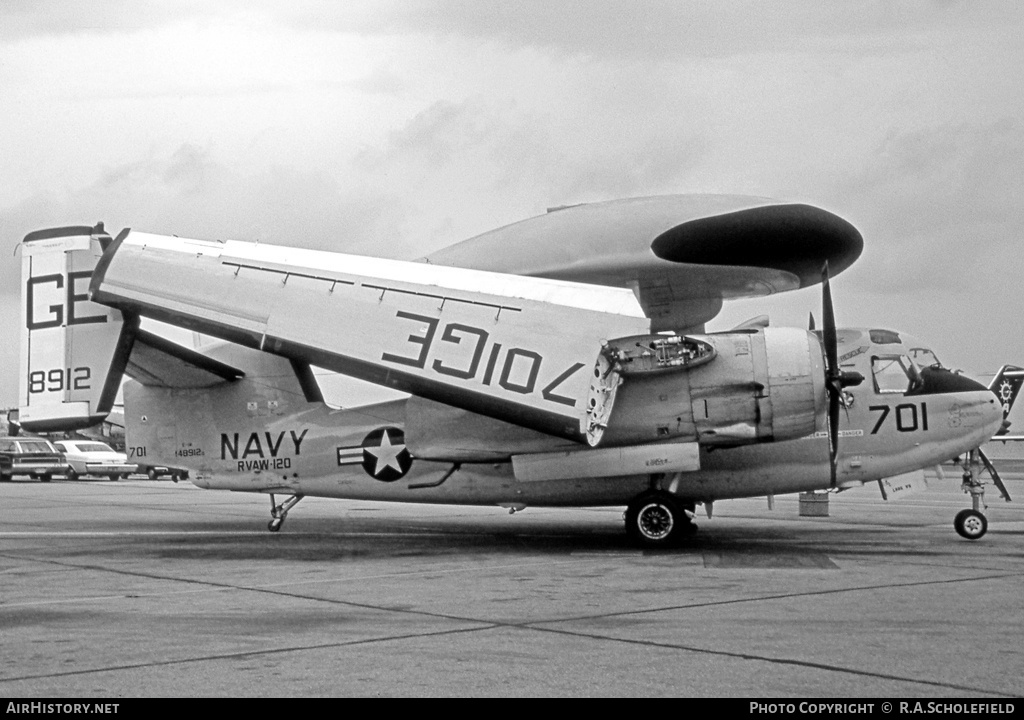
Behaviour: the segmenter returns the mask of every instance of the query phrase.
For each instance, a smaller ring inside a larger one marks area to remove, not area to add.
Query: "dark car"
[[[64,459],[60,451],[46,439],[42,438],[16,436],[18,437],[0,437],[0,481],[9,482],[16,476],[26,476],[40,479],[44,482],[49,482],[53,475],[65,473]]]
[[[146,474],[150,480],[155,480],[164,476],[170,476],[175,483],[184,478],[189,476],[188,470],[157,465],[139,464],[136,472]]]

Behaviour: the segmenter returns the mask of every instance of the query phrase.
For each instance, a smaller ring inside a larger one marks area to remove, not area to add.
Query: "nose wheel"
[[[987,531],[987,518],[980,512],[973,509],[964,509],[957,514],[954,520],[954,526],[958,534],[967,539],[980,539]]]
[[[985,482],[982,477],[982,472],[986,471],[1003,498],[1009,503],[1010,497],[996,469],[984,452],[979,448],[965,455],[961,463],[963,469],[962,480],[962,490],[971,496],[972,508],[959,511],[954,520],[954,528],[961,537],[972,540],[978,540],[986,534],[988,526],[987,519],[981,511],[987,507],[984,502]]]

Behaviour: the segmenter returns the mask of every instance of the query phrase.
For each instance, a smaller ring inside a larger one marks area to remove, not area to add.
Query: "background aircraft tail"
[[[1024,382],[1024,368],[1011,365],[1003,365],[989,384],[989,388],[997,397],[1002,405],[1004,422],[1003,426],[995,436],[1004,435],[1008,432],[1009,426],[1007,419],[1016,398]]]
[[[138,317],[124,318],[121,312],[92,302],[88,299],[90,279],[104,249],[112,240],[99,223],[95,227],[77,226],[46,229],[29,233],[22,242],[22,319],[19,394],[19,417],[22,428],[31,432],[64,431],[88,427],[104,419],[113,406],[138,327]]]

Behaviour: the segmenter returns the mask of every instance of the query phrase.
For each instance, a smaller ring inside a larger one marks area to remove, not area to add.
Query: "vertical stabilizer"
[[[80,226],[47,229],[28,233],[22,244],[22,318],[19,394],[19,414],[22,427],[30,431],[58,431],[84,428],[103,420],[113,405],[138,327],[137,316],[126,320],[119,311],[92,302],[87,298],[91,277],[104,248],[113,241],[99,223],[95,228]]]
[[[1011,365],[1003,365],[990,383],[989,388],[998,398],[1003,408],[1003,416],[1005,421],[1011,410],[1014,402],[1024,382],[1024,368]],[[1005,434],[1008,427],[1007,422],[998,434]]]

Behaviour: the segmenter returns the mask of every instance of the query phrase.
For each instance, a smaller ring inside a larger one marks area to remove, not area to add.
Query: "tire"
[[[66,479],[69,481],[77,481],[79,478],[79,474],[72,468],[68,468],[66,475]]]
[[[954,527],[959,535],[967,539],[974,540],[979,539],[985,535],[987,531],[987,520],[983,514],[973,509],[966,509],[959,512],[954,519]]]
[[[119,480],[120,476],[119,474],[112,474],[107,477],[113,482],[115,482]]]
[[[158,476],[157,472],[154,468],[150,467],[147,471],[147,476],[149,480],[153,481],[157,480]]]
[[[0,473],[0,482],[12,482],[13,478],[12,474],[6,473]]]
[[[51,475],[47,474],[45,474],[40,477],[40,481],[44,483],[48,483],[51,482]]]
[[[682,504],[674,496],[664,492],[656,491],[636,497],[629,505],[625,514],[626,531],[631,540],[643,547],[654,548],[674,547],[681,539],[692,534],[697,529],[686,514]]]

